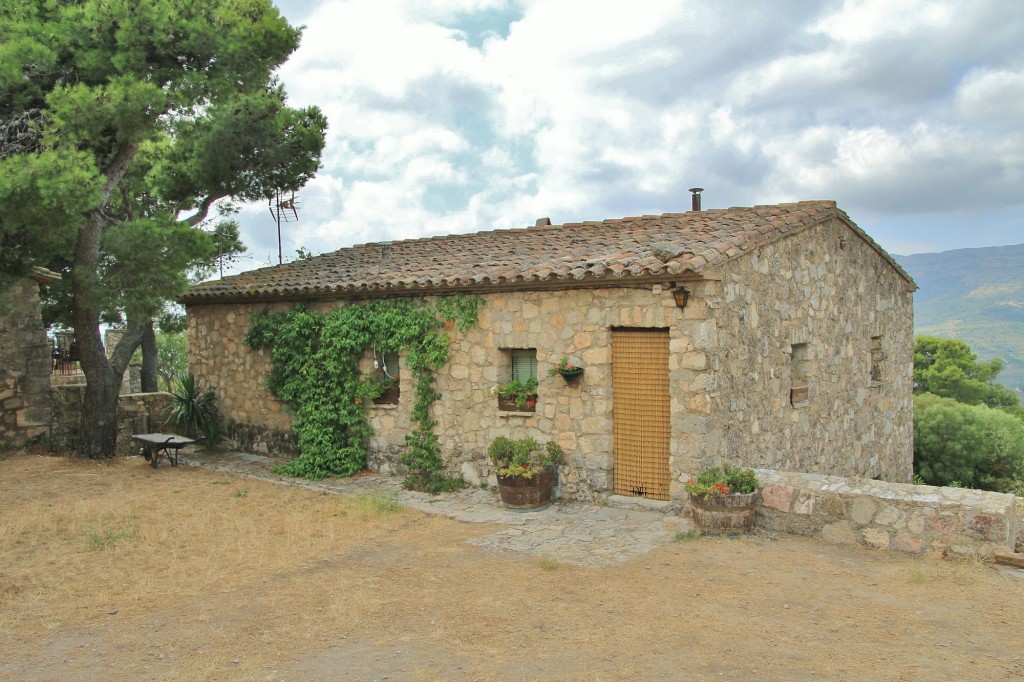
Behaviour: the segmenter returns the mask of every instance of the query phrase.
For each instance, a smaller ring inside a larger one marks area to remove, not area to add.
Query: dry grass
[[[1001,679],[1024,675],[1024,643],[1018,618],[1024,610],[1024,583],[978,563],[928,560],[823,545],[805,540],[687,538],[627,564],[604,569],[584,568],[546,558],[493,555],[462,541],[496,529],[423,516],[380,496],[344,497],[186,468],[153,470],[137,459],[103,463],[21,455],[0,462],[0,679],[236,679],[240,680],[395,679],[737,679]]]
[[[394,500],[376,494],[353,497],[322,495],[294,488],[264,484],[199,470],[150,469],[137,461],[91,462],[43,457],[19,457],[1,463],[0,509],[0,641],[40,642],[55,632],[72,632],[106,618],[131,625],[106,644],[118,650],[165,644],[182,651],[226,648],[242,634],[265,644],[270,630],[259,625],[256,613],[284,615],[293,628],[312,632],[324,621],[340,629],[355,627],[364,615],[326,599],[319,606],[313,589],[344,591],[347,601],[364,604],[375,599],[364,578],[342,570],[332,576],[333,585],[307,582],[355,547],[373,547],[384,537],[440,523],[403,510]],[[164,639],[160,632],[188,624],[195,626],[194,634]],[[208,670],[199,660],[183,661],[190,675],[203,676]],[[138,628],[153,630],[154,644],[140,642]],[[241,666],[232,675],[244,679],[247,670]],[[225,620],[226,609],[240,612]]]

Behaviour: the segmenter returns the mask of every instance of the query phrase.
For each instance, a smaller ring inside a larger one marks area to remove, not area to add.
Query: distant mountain
[[[915,334],[956,338],[967,342],[983,361],[1000,356],[1007,364],[998,378],[999,382],[1018,391],[1024,390],[1024,244],[1008,246],[967,249],[893,257],[917,282],[919,289],[914,295]]]

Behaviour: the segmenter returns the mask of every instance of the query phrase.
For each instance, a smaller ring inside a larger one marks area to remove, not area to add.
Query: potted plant
[[[560,376],[568,383],[578,379],[584,373],[584,368],[571,364],[566,356],[563,356],[556,367],[549,369],[547,373],[549,377]]]
[[[498,409],[513,411],[535,412],[537,397],[537,380],[534,376],[524,381],[514,380],[498,386],[494,389],[498,397]]]
[[[753,526],[760,483],[752,469],[744,469],[724,464],[703,470],[696,479],[690,479],[684,486],[690,498],[691,515],[695,524],[704,531],[715,533],[742,533],[750,530]]]
[[[515,440],[500,436],[494,439],[488,449],[488,456],[496,468],[499,491],[503,504],[510,509],[538,509],[550,503],[555,468],[563,459],[563,450],[557,443],[549,442],[542,447],[532,436]]]

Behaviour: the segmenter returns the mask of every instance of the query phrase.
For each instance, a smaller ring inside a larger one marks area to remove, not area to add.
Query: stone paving
[[[474,488],[434,496],[404,489],[400,478],[373,474],[363,474],[352,478],[317,481],[278,476],[270,470],[280,459],[255,454],[232,452],[183,453],[180,459],[182,464],[213,469],[252,478],[319,491],[350,494],[383,493],[411,508],[430,514],[443,516],[463,522],[492,524],[500,527],[495,533],[470,540],[472,544],[500,552],[504,551],[550,558],[557,561],[592,566],[605,566],[633,559],[676,539],[678,534],[690,532],[690,519],[655,511],[610,507],[559,501],[542,510],[514,511],[503,509],[496,491]]]

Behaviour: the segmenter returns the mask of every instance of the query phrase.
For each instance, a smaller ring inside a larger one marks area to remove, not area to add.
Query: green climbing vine
[[[443,463],[429,408],[440,396],[434,385],[436,371],[447,362],[451,340],[443,330],[445,320],[451,320],[463,332],[475,323],[483,298],[462,296],[442,298],[432,307],[406,299],[386,300],[350,305],[323,314],[300,305],[283,312],[256,314],[244,340],[252,350],[269,349],[272,363],[265,385],[274,396],[288,403],[294,413],[293,428],[297,436],[300,456],[276,469],[280,473],[317,480],[330,476],[351,476],[366,467],[368,456],[367,442],[373,431],[367,420],[366,404],[384,390],[380,381],[362,375],[358,366],[361,355],[371,346],[381,353],[405,351],[414,382],[413,428],[406,436],[406,449],[401,461],[411,470],[405,485],[419,489],[438,490],[455,486],[443,476]]]

